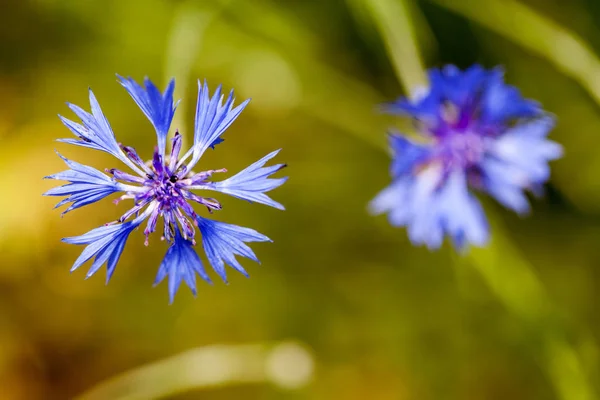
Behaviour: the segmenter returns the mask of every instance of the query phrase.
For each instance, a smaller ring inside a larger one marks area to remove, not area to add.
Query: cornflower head
[[[226,282],[225,263],[247,276],[246,272],[234,256],[238,255],[259,262],[256,256],[246,243],[270,241],[267,237],[251,229],[208,219],[197,214],[192,204],[201,204],[211,213],[222,208],[216,199],[203,195],[208,191],[220,192],[240,199],[263,204],[283,210],[283,206],[265,193],[282,185],[287,178],[269,179],[271,175],[283,168],[286,164],[264,165],[280,151],[274,151],[240,172],[224,180],[213,181],[213,175],[227,172],[223,169],[194,172],[193,169],[205,151],[222,142],[221,136],[248,104],[249,99],[234,108],[234,90],[229,93],[224,103],[220,85],[211,97],[207,84],[198,82],[199,89],[196,109],[193,145],[182,156],[182,137],[178,131],[171,140],[170,153],[166,154],[168,132],[177,106],[173,101],[174,80],[170,81],[163,94],[147,77],[142,87],[132,79],[119,77],[119,81],[152,124],[156,132],[158,142],[151,159],[145,163],[132,147],[124,146],[118,142],[93,93],[89,91],[91,114],[76,105],[68,104],[69,108],[80,118],[81,124],[60,116],[61,121],[78,137],[58,141],[107,152],[129,167],[130,171],[111,168],[102,172],[59,155],[68,166],[68,170],[45,177],[69,182],[44,193],[49,196],[66,196],[56,207],[71,203],[62,214],[95,202],[115,193],[121,194],[115,201],[132,200],[134,205],[117,220],[79,236],[64,238],[65,243],[87,245],[72,267],[72,272],[94,257],[86,277],[93,276],[105,263],[107,267],[106,283],[111,278],[129,235],[144,223],[145,245],[162,220],[161,239],[170,244],[156,276],[155,285],[168,276],[168,288],[171,303],[183,280],[196,295],[196,274],[209,283],[210,279],[195,249],[197,242],[196,230],[200,230],[201,242],[209,262],[218,275]]]
[[[424,244],[431,249],[439,248],[447,234],[457,249],[464,249],[468,243],[478,246],[486,245],[489,237],[489,230],[486,218],[479,202],[469,189],[486,192],[506,207],[520,214],[529,212],[529,203],[524,191],[540,194],[550,175],[548,161],[561,158],[562,146],[545,138],[554,125],[554,119],[542,110],[537,102],[523,98],[516,88],[505,84],[502,69],[486,70],[477,65],[462,71],[453,66],[429,70],[430,87],[414,99],[401,98],[384,106],[384,112],[413,118],[419,138],[412,139],[400,133],[390,133],[389,141],[393,156],[391,167],[392,183],[371,202],[370,209],[374,214],[387,213],[391,225],[407,227],[409,238],[413,244]]]

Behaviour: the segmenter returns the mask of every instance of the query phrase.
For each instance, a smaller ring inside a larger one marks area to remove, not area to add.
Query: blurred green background
[[[600,395],[598,298],[600,250],[600,62],[600,3],[592,0],[432,0],[218,0],[178,1],[156,0],[4,0],[0,8],[0,399],[149,399],[503,399],[596,399]],[[276,161],[288,163],[289,182],[271,194],[288,208],[284,212],[219,196],[225,208],[214,216],[220,220],[251,227],[271,237],[275,243],[253,245],[262,265],[245,262],[250,280],[230,271],[230,284],[199,285],[196,300],[184,286],[169,306],[166,284],[151,288],[166,246],[155,238],[144,248],[142,232],[132,235],[112,281],[105,287],[103,272],[84,282],[85,269],[68,272],[82,248],[59,242],[62,237],[81,234],[122,214],[127,206],[104,201],[61,217],[53,199],[40,195],[55,184],[41,177],[65,169],[53,150],[97,168],[119,167],[109,155],[53,142],[70,134],[55,114],[71,117],[66,101],[88,108],[86,87],[92,87],[119,140],[149,158],[156,136],[148,121],[116,81],[115,73],[140,79],[147,75],[162,88],[170,77],[177,77],[177,98],[182,98],[174,126],[191,135],[198,77],[236,90],[238,99],[254,99],[224,137],[227,141],[206,155],[199,166],[237,171],[276,148],[283,148]],[[409,244],[405,232],[367,214],[366,203],[388,183],[389,156],[385,148],[385,128],[399,122],[375,112],[375,104],[392,99],[423,82],[421,68],[451,63],[463,68],[475,63],[505,66],[508,80],[559,117],[551,138],[565,145],[566,157],[555,163],[545,199],[535,200],[531,217],[519,218],[488,199],[482,200],[493,224],[493,244],[461,258],[447,246],[436,254]]]

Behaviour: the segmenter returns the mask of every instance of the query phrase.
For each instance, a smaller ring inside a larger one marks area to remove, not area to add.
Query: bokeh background
[[[392,399],[531,399],[586,400],[600,397],[599,353],[600,171],[600,3],[592,0],[420,0],[216,0],[178,1],[156,0],[4,0],[0,6],[0,389],[1,399]],[[288,208],[285,212],[221,197],[224,207],[215,218],[253,228],[274,239],[274,243],[253,245],[263,265],[244,262],[251,279],[230,272],[230,284],[199,285],[197,299],[184,286],[169,306],[166,284],[151,288],[166,245],[155,238],[144,248],[142,232],[132,235],[110,284],[105,286],[103,272],[85,281],[85,269],[68,272],[82,248],[61,243],[61,237],[78,235],[119,216],[126,209],[107,200],[60,217],[53,198],[40,196],[55,183],[41,178],[65,168],[53,150],[100,169],[119,166],[110,156],[53,142],[70,134],[55,114],[71,116],[65,101],[87,107],[87,86],[93,88],[119,140],[149,157],[155,142],[154,130],[115,79],[115,73],[140,79],[147,75],[163,88],[169,77],[177,77],[176,97],[182,99],[174,126],[190,136],[198,77],[236,90],[238,99],[253,97],[250,105],[224,137],[227,141],[205,155],[201,167],[238,170],[275,149],[284,148],[276,160],[288,163],[289,182],[271,194]],[[411,246],[404,231],[368,215],[365,204],[389,182],[385,128],[403,123],[375,112],[375,106],[422,85],[422,68],[452,63],[464,68],[474,63],[505,66],[507,81],[557,115],[559,124],[550,137],[564,145],[567,156],[553,164],[553,175],[544,198],[535,200],[532,215],[522,219],[483,198],[493,229],[493,244],[460,257],[448,246],[435,253]]]

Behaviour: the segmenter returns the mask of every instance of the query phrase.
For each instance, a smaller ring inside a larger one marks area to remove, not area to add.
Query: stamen
[[[209,178],[215,173],[226,173],[227,169],[223,168],[221,169],[205,171],[196,174],[187,179],[186,180],[186,184],[191,185],[192,185],[205,182],[208,178]]]
[[[193,208],[188,202],[181,198],[180,197],[178,203],[179,207],[181,207],[185,213],[191,217],[195,221],[197,217],[197,215],[194,210]]]
[[[189,240],[194,244],[196,243],[194,239],[195,234],[195,230],[193,226],[189,221],[183,214],[178,207],[176,210],[176,216],[177,220],[181,226],[184,239]]]
[[[131,215],[136,214],[144,207],[150,202],[150,199],[146,199],[129,210],[118,219],[118,222],[121,223],[128,219]]]
[[[177,129],[175,135],[172,141],[172,148],[170,156],[169,168],[171,172],[175,171],[179,156],[182,145],[182,138],[178,130]]]
[[[206,206],[210,214],[211,213],[212,214],[214,209],[215,210],[221,210],[222,208],[221,204],[215,199],[213,198],[201,198],[204,200],[200,203]]]
[[[163,232],[163,236],[169,243],[173,240],[175,233],[173,225],[174,223],[174,218],[171,211],[165,211],[163,214],[164,227]]]
[[[112,201],[116,205],[120,203],[122,201],[128,199],[134,199],[135,197],[135,195],[133,194],[128,194],[130,193],[123,195],[118,198]]]
[[[128,158],[141,168],[145,172],[152,175],[153,174],[151,170],[146,165],[138,155],[134,148],[120,144],[119,144],[122,150],[124,151]]]
[[[148,247],[149,241],[149,235],[153,232],[155,231],[156,224],[159,216],[161,212],[161,208],[162,207],[158,206],[152,211],[152,213],[148,219],[147,225],[144,231],[145,238],[144,245]]]
[[[139,176],[135,176],[130,174],[113,168],[114,169],[105,169],[105,172],[109,173],[113,175],[115,179],[120,180],[126,182],[144,184],[145,180]]]
[[[207,207],[209,212],[212,213],[213,210],[221,210],[222,208],[221,204],[216,199],[212,198],[207,198],[199,196],[194,193],[185,190],[184,195],[187,199],[194,201]]]
[[[153,156],[152,165],[158,177],[162,179],[165,175],[165,169],[163,165],[163,161],[162,157],[159,152],[158,147],[155,147]]]

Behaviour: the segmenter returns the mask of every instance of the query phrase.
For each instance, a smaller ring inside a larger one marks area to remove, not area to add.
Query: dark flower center
[[[437,146],[437,157],[448,170],[456,167],[466,169],[476,166],[481,160],[484,154],[485,148],[485,142],[484,135],[477,131],[475,111],[462,109],[451,103],[447,102],[440,107],[440,119],[435,139]]]

